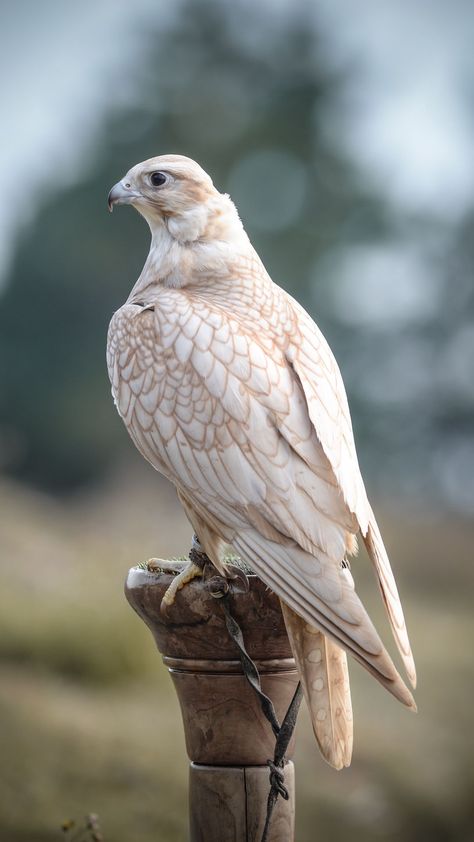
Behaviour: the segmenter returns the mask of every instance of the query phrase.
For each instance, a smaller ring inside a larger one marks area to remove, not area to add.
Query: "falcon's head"
[[[132,204],[147,221],[154,234],[165,226],[172,237],[180,242],[192,242],[202,238],[209,239],[218,237],[218,228],[223,224],[241,224],[234,206],[228,196],[217,191],[209,175],[192,159],[178,155],[164,155],[149,159],[134,166],[111,190],[108,197],[108,204],[111,212],[116,204]]]

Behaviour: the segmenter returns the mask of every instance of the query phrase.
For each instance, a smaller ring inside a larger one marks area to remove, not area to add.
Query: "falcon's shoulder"
[[[153,368],[157,361],[156,346],[156,334],[153,309],[147,308],[139,304],[126,303],[114,313],[109,325],[107,340],[107,366],[112,389],[112,393],[120,415],[125,419],[131,396],[140,394],[145,384],[145,379],[150,380],[152,370],[146,379],[146,368]]]

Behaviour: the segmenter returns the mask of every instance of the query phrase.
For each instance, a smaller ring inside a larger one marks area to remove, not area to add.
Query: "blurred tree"
[[[303,15],[271,21],[260,8],[250,9],[243,28],[239,9],[208,0],[186,2],[171,30],[144,33],[144,58],[134,106],[106,115],[102,145],[81,182],[46,199],[33,224],[22,232],[9,282],[0,307],[0,412],[4,463],[16,475],[53,488],[67,488],[99,476],[121,448],[130,448],[112,407],[104,361],[105,338],[109,317],[125,298],[147,254],[147,231],[142,221],[128,210],[115,215],[112,225],[105,208],[107,190],[133,163],[166,150],[190,155],[211,172],[219,189],[231,189],[253,241],[275,279],[310,305],[308,279],[315,257],[338,239],[345,224],[356,214],[364,230],[384,229],[380,205],[365,196],[348,165],[329,148],[317,129],[317,114],[340,82],[327,73],[317,40]],[[346,226],[349,238],[361,232]]]
[[[124,301],[145,259],[149,240],[145,224],[128,208],[109,218],[104,207],[108,188],[136,162],[169,150],[194,157],[211,173],[219,189],[230,191],[254,244],[276,282],[288,289],[314,313],[340,361],[350,397],[362,465],[386,489],[437,496],[468,512],[474,505],[474,457],[470,441],[474,424],[474,393],[471,374],[474,361],[474,302],[470,278],[474,260],[470,217],[457,227],[417,215],[396,216],[329,140],[323,125],[346,80],[335,73],[306,6],[298,3],[292,15],[274,14],[271,19],[263,5],[240,5],[223,4],[216,0],[187,0],[170,23],[142,33],[143,57],[130,98],[130,80],[123,79],[128,96],[111,98],[110,113],[104,114],[102,139],[72,188],[49,192],[33,223],[21,232],[9,282],[0,304],[0,462],[15,475],[54,489],[66,489],[99,477],[119,454],[132,451],[112,406],[104,360],[107,325],[113,311]]]

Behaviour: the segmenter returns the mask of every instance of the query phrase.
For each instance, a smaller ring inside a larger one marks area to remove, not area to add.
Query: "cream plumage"
[[[230,198],[216,191],[209,176],[192,160],[179,156],[161,156],[137,165],[111,191],[108,204],[133,204],[149,223],[153,238],[147,261],[126,303],[113,315],[108,333],[108,365],[114,400],[134,442],[146,459],[176,486],[184,508],[208,556],[221,570],[223,545],[231,544],[267,585],[279,595],[318,742],[325,758],[338,769],[350,762],[352,746],[352,716],[345,650],[363,664],[382,684],[408,707],[415,707],[412,696],[401,679],[359,599],[344,559],[356,546],[355,536],[360,530],[375,568],[390,622],[410,681],[415,685],[415,669],[397,589],[382,540],[361,477],[344,386],[332,352],[312,319],[294,299],[272,282],[251,245]]]

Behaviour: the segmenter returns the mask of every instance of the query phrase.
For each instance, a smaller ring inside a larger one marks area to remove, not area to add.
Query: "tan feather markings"
[[[177,485],[191,521],[216,559],[223,539],[232,542],[261,577],[302,618],[301,669],[306,673],[306,693],[317,737],[325,755],[336,767],[349,761],[352,737],[349,712],[347,666],[341,646],[350,653],[404,704],[414,707],[413,699],[395,669],[347,576],[339,568],[346,551],[352,549],[359,525],[367,541],[392,626],[410,677],[414,678],[414,668],[398,596],[386,553],[368,502],[358,464],[347,401],[339,369],[324,338],[305,311],[271,281],[248,243],[244,254],[237,254],[228,276],[224,270],[184,289],[169,289],[159,284],[151,285],[147,310],[128,303],[113,317],[109,334],[108,363],[114,398],[136,444],[146,458]],[[321,645],[308,649],[310,636],[319,637]],[[319,662],[310,653],[322,652]]]
[[[350,765],[353,741],[353,721],[346,653],[313,626],[308,625],[303,619],[282,602],[282,609],[292,649],[298,668],[315,735],[322,754],[329,764],[338,769]]]

